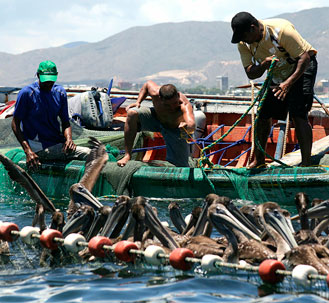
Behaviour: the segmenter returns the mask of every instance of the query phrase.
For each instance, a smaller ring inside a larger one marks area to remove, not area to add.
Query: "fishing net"
[[[123,155],[119,152],[124,150],[124,132],[88,130],[72,123],[72,131],[73,139],[77,145],[88,146],[88,136],[95,136],[106,145],[109,156],[109,161],[100,176],[93,190],[95,196],[127,194],[131,196],[141,195],[146,197],[169,198],[203,198],[208,194],[212,192],[234,198],[253,201],[257,203],[268,201],[274,201],[291,206],[294,195],[301,191],[305,192],[312,198],[327,199],[329,192],[328,184],[329,178],[328,169],[324,167],[276,167],[253,169],[240,168],[234,169],[215,166],[210,170],[203,168],[195,168],[195,163],[190,162],[192,168],[181,168],[175,167],[164,161],[154,161],[147,163],[141,162],[145,149],[133,154],[132,161],[123,168],[119,168],[115,162]],[[84,172],[84,161],[75,160],[68,163],[60,162],[43,163],[40,172],[29,172],[48,197],[52,198],[63,198],[68,196],[68,190],[71,185],[79,181]],[[10,119],[2,119],[0,125],[3,135],[0,139],[1,152],[25,169],[25,156],[16,139],[11,129]],[[24,193],[21,187],[10,180],[4,168],[0,166],[0,192]],[[144,138],[152,136],[152,132],[138,133],[134,145],[134,149],[143,148]],[[323,165],[327,164],[319,162]]]
[[[234,169],[219,169],[216,173],[222,173],[223,177],[227,178],[227,186],[234,188],[233,194],[228,195],[232,198],[238,198],[253,201],[257,203],[261,203],[267,201],[275,201],[285,205],[290,205],[294,203],[293,198],[296,192],[307,192],[311,198],[320,197],[324,197],[329,194],[329,190],[326,184],[328,177],[327,169],[323,167],[276,167],[272,167],[255,169],[240,168]],[[226,189],[216,186],[218,182],[218,178],[212,181],[219,195]],[[212,182],[211,174],[209,177]]]
[[[28,172],[49,198],[63,198],[68,196],[68,189],[73,184],[79,182],[84,172],[85,161],[74,160],[69,162],[46,162],[42,163],[41,169],[37,172],[28,171],[25,163],[26,159],[25,154],[21,148],[11,128],[11,119],[0,120],[0,128],[3,135],[0,139],[1,149],[1,153],[5,155]],[[75,143],[79,146],[88,146],[88,141],[90,136],[97,137],[101,142],[105,144],[109,157],[109,162],[116,162],[121,156],[120,151],[124,149],[124,135],[122,131],[105,131],[89,130],[72,123],[72,137]],[[25,192],[20,185],[11,180],[2,164],[0,166],[0,192],[3,194],[24,194]],[[96,196],[115,194],[115,190],[103,172],[94,186],[93,193]],[[134,144],[134,148],[141,148],[143,145],[143,139],[151,134],[142,132],[137,134]],[[134,153],[132,158],[137,159],[141,157],[140,153]],[[115,184],[115,177],[120,181],[121,175],[111,177]]]
[[[175,168],[151,167],[143,166],[135,173],[132,182],[136,195],[145,195],[150,197],[179,198],[189,197],[190,198],[201,198],[212,192],[235,199],[249,200],[258,203],[269,201],[274,201],[278,202],[282,205],[291,205],[293,202],[293,198],[297,192],[305,192],[312,198],[326,198],[329,194],[329,189],[327,185],[329,180],[328,170],[324,167],[275,167],[254,169],[238,168],[234,169],[222,168],[214,168],[210,170],[199,168]]]

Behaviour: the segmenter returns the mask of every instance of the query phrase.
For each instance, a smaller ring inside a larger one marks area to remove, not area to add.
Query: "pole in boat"
[[[326,106],[317,96],[317,95],[314,94],[314,98],[321,106],[328,116],[329,116],[329,111]]]
[[[110,96],[111,91],[113,83],[113,77],[110,81],[107,92],[108,95]]]

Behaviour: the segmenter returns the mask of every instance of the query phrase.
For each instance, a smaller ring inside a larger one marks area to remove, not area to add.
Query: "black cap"
[[[239,43],[242,39],[245,32],[249,31],[250,28],[252,24],[257,24],[257,19],[247,12],[239,12],[233,17],[231,21],[231,25],[233,32],[231,43]]]

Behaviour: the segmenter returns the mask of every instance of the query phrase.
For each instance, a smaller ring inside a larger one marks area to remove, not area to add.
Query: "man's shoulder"
[[[54,82],[53,88],[58,91],[62,91],[66,92],[63,86],[59,84],[55,83]]]
[[[33,92],[38,91],[38,87],[37,82],[35,82],[33,83],[28,85],[24,87],[20,90],[19,95],[29,95],[29,96],[33,94]]]
[[[293,26],[293,24],[289,21],[285,19],[281,18],[274,18],[270,19],[260,20],[263,24],[269,27],[273,28],[277,30],[281,28],[283,29],[284,28],[288,26]]]
[[[53,86],[53,91],[62,95],[66,96],[66,91],[63,86],[60,85],[55,83]]]

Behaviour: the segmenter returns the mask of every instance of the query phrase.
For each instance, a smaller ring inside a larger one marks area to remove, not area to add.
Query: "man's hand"
[[[66,153],[70,153],[75,151],[76,150],[76,146],[74,142],[72,141],[74,140],[68,139],[68,141],[67,139],[63,145],[63,152]]]
[[[186,122],[180,122],[179,126],[178,124],[178,128],[180,131],[180,137],[184,139],[189,139],[190,136],[188,135],[192,135],[194,132],[194,130],[189,130]]]
[[[130,108],[131,108],[135,107],[140,108],[141,104],[139,102],[135,102],[135,103],[129,105],[125,108],[127,112]]]
[[[187,123],[185,122],[180,122],[178,126],[178,128],[182,131],[180,132],[184,131],[184,132],[189,134],[193,134],[195,130],[196,129],[192,127],[188,127]]]
[[[274,94],[274,96],[278,99],[282,101],[284,100],[290,88],[290,85],[288,83],[284,82],[282,82],[279,86],[275,86],[272,90]]]
[[[262,63],[261,62],[262,67],[266,68],[264,69],[269,69],[270,66],[274,57],[275,57],[273,54],[272,56],[266,57]],[[276,57],[275,61],[279,61]]]
[[[265,71],[269,69],[272,61],[275,56],[274,55],[272,56],[267,57],[259,64],[252,64],[244,68],[249,79],[255,79],[259,78],[263,75]],[[275,61],[279,61],[276,57]]]
[[[26,157],[26,161],[27,167],[29,170],[36,171],[40,168],[41,164],[39,160],[39,159],[38,155],[31,150],[30,150],[26,152],[25,151]]]

